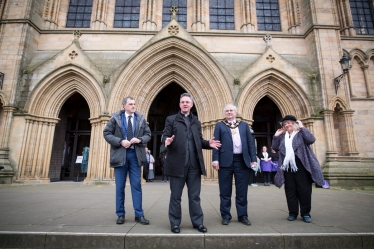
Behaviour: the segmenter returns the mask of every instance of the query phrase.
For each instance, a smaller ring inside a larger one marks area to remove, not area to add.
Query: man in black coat
[[[170,116],[166,119],[162,142],[164,143],[168,151],[168,155],[165,161],[165,174],[170,177],[170,185],[171,193],[169,207],[169,218],[172,232],[177,233],[181,232],[179,226],[181,222],[181,198],[184,186],[186,183],[188,188],[189,208],[190,216],[193,227],[197,229],[201,232],[207,232],[207,228],[203,224],[203,214],[200,203],[201,179],[201,174],[206,175],[205,167],[202,153],[202,149],[218,148],[221,144],[213,138],[208,141],[203,139],[201,129],[201,122],[190,111],[193,106],[193,98],[189,93],[183,93],[180,98],[180,106],[181,112],[175,115]]]

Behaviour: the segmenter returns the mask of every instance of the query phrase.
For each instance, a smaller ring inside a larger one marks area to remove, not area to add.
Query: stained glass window
[[[209,4],[210,18],[210,29],[227,30],[235,30],[234,8],[234,0],[210,0]]]
[[[374,34],[374,30],[373,23],[374,25],[373,11],[373,7],[371,1],[367,0],[350,0],[350,5],[354,26],[356,30],[356,34],[367,35],[372,35]]]
[[[114,23],[113,27],[116,28],[138,28],[139,26],[140,3],[140,0],[116,0],[115,11],[114,19]]]
[[[258,30],[264,30],[281,31],[280,15],[279,6],[278,0],[256,0],[256,10],[257,18]]]
[[[68,11],[66,27],[87,28],[91,27],[90,26],[92,10],[92,1],[94,0],[70,0],[69,8]]]
[[[162,22],[162,27],[163,27],[171,21],[172,14],[170,10],[172,6],[176,6],[178,8],[177,19],[178,23],[185,28],[187,27],[187,1],[185,0],[164,0],[163,3]]]

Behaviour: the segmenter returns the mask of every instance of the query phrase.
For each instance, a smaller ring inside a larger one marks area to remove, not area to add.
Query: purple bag
[[[274,161],[274,163],[272,160],[271,165],[272,163],[272,167],[271,171],[273,172],[277,172],[278,170],[278,161]]]

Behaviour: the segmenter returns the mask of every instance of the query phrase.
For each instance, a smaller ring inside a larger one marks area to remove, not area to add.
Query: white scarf
[[[292,142],[294,137],[297,133],[299,131],[293,131],[290,137],[288,132],[286,132],[285,137],[285,141],[286,155],[284,159],[283,164],[280,168],[284,171],[288,171],[289,167],[291,167],[291,171],[296,172],[298,169],[296,165],[295,158],[294,149],[293,151]]]

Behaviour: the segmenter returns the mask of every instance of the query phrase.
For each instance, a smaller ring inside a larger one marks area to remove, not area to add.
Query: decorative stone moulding
[[[268,57],[265,58],[271,63],[276,59],[270,54]]]
[[[179,32],[179,27],[175,25],[171,25],[171,27],[170,25],[168,29],[169,33],[169,34],[173,35],[177,35]]]
[[[77,54],[74,50],[70,53],[69,54],[70,58],[73,59],[77,56],[78,56],[78,52]]]

